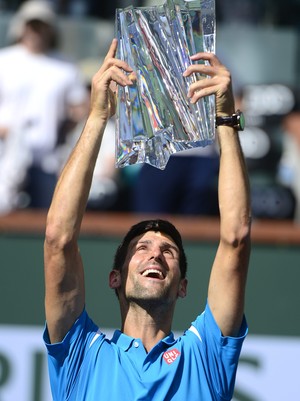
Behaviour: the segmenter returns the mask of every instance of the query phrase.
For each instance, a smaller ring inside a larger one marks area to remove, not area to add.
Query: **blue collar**
[[[122,349],[127,352],[131,347],[133,343],[136,339],[132,337],[126,335],[119,330],[115,330],[115,331],[111,340],[111,342],[116,344]],[[176,342],[173,332],[172,331],[169,335],[162,339],[159,343],[163,343],[168,347]]]

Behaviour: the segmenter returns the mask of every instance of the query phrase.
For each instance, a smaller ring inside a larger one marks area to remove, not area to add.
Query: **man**
[[[100,69],[93,78],[90,113],[80,138],[59,179],[47,219],[45,246],[46,314],[47,326],[44,336],[48,351],[51,383],[54,400],[121,400],[190,401],[229,400],[232,396],[238,357],[247,328],[244,316],[244,297],[250,249],[250,214],[248,181],[237,130],[226,126],[219,127],[218,137],[220,148],[219,198],[221,222],[220,243],[212,268],[208,291],[208,300],[205,312],[200,315],[182,337],[176,340],[171,332],[172,318],[177,298],[187,295],[186,262],[180,235],[170,223],[160,220],[139,223],[130,230],[117,251],[114,268],[109,277],[110,287],[116,291],[119,298],[122,322],[121,332],[117,330],[109,341],[88,316],[85,310],[85,294],[83,265],[77,243],[94,167],[106,122],[115,110],[115,98],[109,87],[113,85],[131,86],[135,77],[133,71],[126,63],[114,57],[118,43],[114,40]],[[210,76],[191,85],[188,96],[193,104],[202,96],[215,94],[218,116],[231,116],[234,111],[230,74],[214,54],[198,53],[191,60],[207,59],[211,65],[192,65],[184,72],[185,77],[197,71]]]

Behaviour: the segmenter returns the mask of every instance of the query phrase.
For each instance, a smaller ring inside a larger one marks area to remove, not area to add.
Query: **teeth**
[[[150,274],[154,274],[158,275],[162,278],[164,278],[164,277],[161,271],[160,270],[152,269],[149,269],[145,270],[142,274],[142,276],[146,277],[147,276]]]

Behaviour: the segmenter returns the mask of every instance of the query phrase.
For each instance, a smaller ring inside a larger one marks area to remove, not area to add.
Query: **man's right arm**
[[[81,224],[85,210],[91,184],[94,169],[106,124],[109,117],[114,113],[115,101],[109,86],[112,81],[123,86],[132,84],[131,80],[122,71],[131,72],[131,68],[125,63],[114,58],[118,42],[114,39],[101,68],[95,75],[92,82],[91,105],[90,113],[82,133],[62,172],[57,184],[47,218],[46,231],[44,246],[45,285],[45,307],[48,332],[51,343],[60,342],[64,337],[81,313],[85,303],[85,294],[83,265],[78,246],[78,238]]]

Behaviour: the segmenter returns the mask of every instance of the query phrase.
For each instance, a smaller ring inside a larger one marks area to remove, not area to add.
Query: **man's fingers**
[[[133,80],[127,75],[119,68],[115,66],[114,66],[108,70],[108,71],[110,75],[110,79],[116,83],[122,86],[131,85],[133,84]]]
[[[193,91],[189,91],[188,96],[190,99],[190,101],[192,104],[197,102],[200,98],[211,95],[216,94],[216,90],[214,86],[210,87],[207,87],[202,89],[198,89]]]
[[[227,71],[226,66],[225,68],[215,54],[211,53],[206,53],[202,52],[191,56],[191,60],[193,61],[197,61],[201,60],[210,62],[208,63],[210,64],[204,63],[206,64],[191,64],[186,70],[183,74],[184,76],[188,76],[192,74],[193,73],[199,73],[203,75],[213,76],[222,74]]]
[[[132,73],[133,71],[131,67],[124,61],[114,58],[106,58],[101,68],[100,69],[101,73],[103,73],[107,70],[113,67],[116,67],[129,73]]]
[[[189,76],[194,73],[201,74],[201,75],[213,77],[214,76],[230,76],[230,73],[223,65],[215,66],[200,64],[194,64],[189,66],[183,74],[184,77]]]
[[[189,98],[191,103],[195,103],[202,97],[214,94],[220,96],[230,90],[231,86],[231,77],[230,73],[225,66],[221,64],[219,60],[214,54],[210,53],[199,53],[191,57],[192,60],[204,60],[209,61],[209,64],[193,64],[189,66],[183,74],[183,76],[187,77],[193,74],[199,74],[203,76],[203,79],[200,79],[190,85],[189,90],[187,95]]]
[[[107,53],[104,60],[103,64],[100,69],[102,72],[113,66],[117,66],[117,67],[122,69],[127,72],[131,73],[133,71],[132,69],[126,62],[119,59],[115,58],[118,45],[118,43],[117,39],[113,39],[113,40]]]
[[[218,66],[222,65],[222,64],[218,58],[214,53],[200,52],[196,54],[195,54],[190,57],[192,59],[190,60],[197,61],[202,60],[209,61],[209,63],[213,66]]]
[[[126,86],[129,85],[129,86],[133,84],[133,80],[129,78],[129,76],[121,69],[116,65],[114,65],[104,71],[100,71],[95,75],[93,79],[93,83],[97,88],[99,84],[100,86],[104,84],[105,86],[108,85],[111,87],[116,87],[116,85]]]
[[[113,38],[115,39],[113,39],[107,54],[105,58],[105,59],[110,58],[114,58],[116,54],[118,43],[117,39]]]

